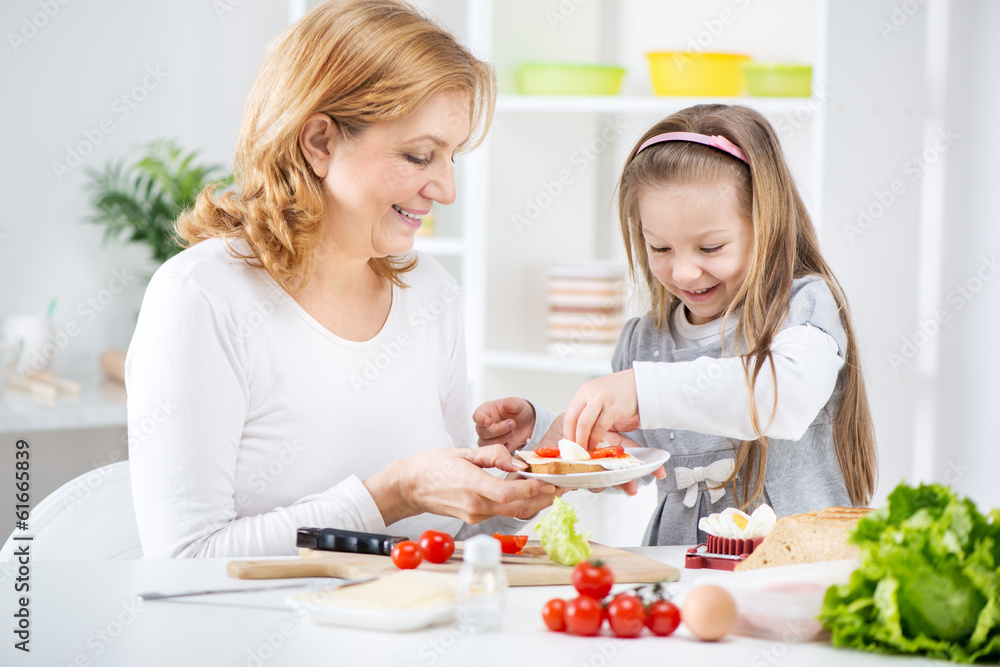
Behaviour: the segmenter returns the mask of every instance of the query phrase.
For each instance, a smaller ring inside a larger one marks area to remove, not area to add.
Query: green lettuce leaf
[[[534,528],[543,548],[551,560],[561,564],[573,566],[590,558],[592,553],[589,543],[590,531],[582,535],[576,532],[577,517],[571,505],[556,496],[551,509],[547,515],[537,522]]]
[[[911,487],[901,483],[889,496],[887,505],[862,518],[849,539],[860,548],[860,565],[847,584],[830,587],[825,596],[820,617],[835,645],[876,652],[921,654],[934,658],[968,663],[1000,660],[1000,510],[995,509],[984,517],[970,500],[961,498],[942,484]]]

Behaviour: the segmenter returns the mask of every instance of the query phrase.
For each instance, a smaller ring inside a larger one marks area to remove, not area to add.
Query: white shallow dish
[[[832,585],[846,583],[858,565],[858,560],[849,559],[767,568],[735,573],[731,576],[710,582],[727,588],[732,594],[737,604],[739,614],[734,633],[794,643],[824,638],[827,634],[817,618],[827,589]]]
[[[451,604],[415,609],[396,610],[390,609],[372,609],[326,604],[311,604],[305,601],[299,596],[288,596],[285,601],[293,608],[306,610],[310,622],[318,624],[390,632],[407,632],[453,622],[455,617],[455,605]]]
[[[652,448],[627,448],[628,453],[644,462],[641,465],[626,469],[587,473],[555,474],[546,474],[522,472],[517,473],[524,477],[540,480],[561,488],[574,489],[582,489],[603,488],[619,485],[648,474],[665,463],[671,457],[668,451]]]

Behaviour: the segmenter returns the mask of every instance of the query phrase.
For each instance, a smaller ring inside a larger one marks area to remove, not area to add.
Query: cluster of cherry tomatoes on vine
[[[648,603],[636,593],[620,593],[612,597],[608,597],[615,580],[610,569],[599,561],[585,561],[576,566],[572,575],[572,582],[579,596],[571,600],[551,599],[543,606],[542,617],[547,627],[554,631],[566,631],[574,635],[591,636],[598,634],[606,619],[615,636],[626,638],[638,637],[645,627],[658,636],[667,636],[673,633],[681,623],[680,609],[664,596],[663,586],[657,585],[649,588],[652,598]]]

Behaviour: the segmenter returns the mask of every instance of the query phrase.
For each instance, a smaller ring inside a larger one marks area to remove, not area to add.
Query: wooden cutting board
[[[336,577],[349,579],[384,575],[399,571],[388,556],[322,551],[301,548],[299,559],[232,561],[227,565],[227,571],[231,576],[244,579],[258,579],[304,577]],[[650,583],[662,581],[676,581],[680,575],[679,570],[669,565],[615,548],[591,542],[593,557],[605,561],[614,574],[616,583]],[[525,557],[510,558],[505,556],[503,562],[509,585],[521,586],[570,584],[573,568],[550,561],[537,541],[530,541],[524,550]],[[459,558],[454,557],[443,564],[422,563],[419,568],[435,572],[457,573],[462,563]],[[462,542],[455,544],[460,549]]]

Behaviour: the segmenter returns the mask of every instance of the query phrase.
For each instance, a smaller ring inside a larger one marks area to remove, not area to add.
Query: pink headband
[[[703,144],[724,151],[749,164],[742,150],[726,138],[720,135],[711,136],[688,132],[669,132],[653,136],[647,140],[636,150],[636,155],[649,146],[659,143],[671,141],[682,141]]]

